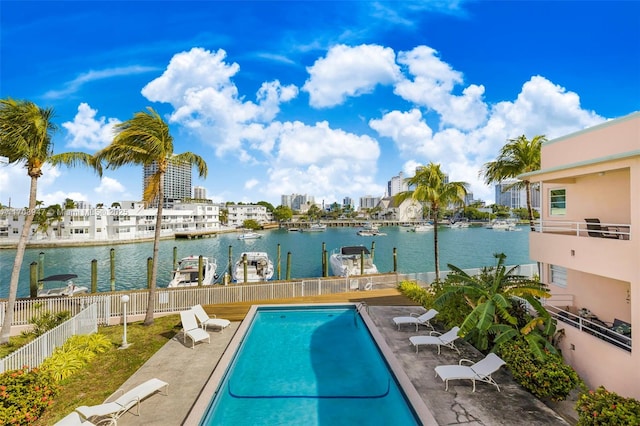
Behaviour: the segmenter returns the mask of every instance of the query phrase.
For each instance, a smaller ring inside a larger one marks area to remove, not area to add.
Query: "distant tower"
[[[388,196],[393,196],[401,192],[405,192],[409,190],[409,187],[405,180],[403,172],[399,172],[399,175],[392,177],[390,181],[388,181]]]
[[[202,200],[206,199],[206,188],[199,186],[194,186],[193,189],[193,198],[198,200]]]
[[[168,208],[172,208],[174,203],[186,199],[191,198],[192,166],[188,163],[183,163],[175,164],[169,163],[164,178],[164,194],[163,207]],[[144,166],[143,175],[143,194],[147,187],[147,182],[148,178],[155,174],[158,170],[156,161],[151,164]],[[154,200],[150,206],[156,208],[158,200]]]

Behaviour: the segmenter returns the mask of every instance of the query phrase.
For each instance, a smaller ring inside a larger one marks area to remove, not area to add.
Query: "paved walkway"
[[[482,356],[470,345],[460,343],[461,355],[444,347],[440,356],[434,348],[423,348],[417,355],[407,339],[415,333],[415,329],[397,330],[391,319],[395,316],[406,315],[410,312],[425,312],[421,307],[369,307],[369,314],[435,418],[439,425],[518,425],[525,424],[529,426],[568,425],[558,414],[527,392],[513,380],[504,366],[494,377],[500,386],[501,393],[492,385],[477,382],[475,394],[469,381],[451,381],[448,393],[444,389],[444,383],[434,375],[434,367],[443,364],[456,364],[461,357],[476,360]],[[159,425],[181,425],[239,325],[236,321],[223,332],[211,331],[211,344],[200,343],[193,349],[184,346],[181,333],[170,341],[147,362],[122,387],[128,389],[150,378],[156,377],[169,383],[169,396],[156,394],[143,401],[139,417],[127,412],[118,422],[118,426]]]

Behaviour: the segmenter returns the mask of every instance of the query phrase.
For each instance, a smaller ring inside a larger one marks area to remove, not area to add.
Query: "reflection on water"
[[[163,240],[160,245],[158,277],[158,286],[165,287],[169,283],[173,264],[173,248],[177,247],[178,258],[194,255],[210,256],[217,259],[219,276],[228,269],[230,245],[234,262],[243,251],[266,251],[274,262],[277,277],[280,264],[280,277],[284,279],[286,272],[287,254],[291,253],[291,278],[317,277],[322,275],[322,253],[323,247],[329,252],[342,246],[362,244],[370,248],[375,244],[374,260],[380,272],[393,271],[393,249],[397,248],[397,266],[399,272],[408,273],[434,271],[433,248],[433,232],[423,233],[408,232],[408,227],[384,227],[380,229],[387,236],[365,237],[356,235],[357,228],[330,228],[324,232],[311,233],[289,232],[285,230],[261,231],[263,238],[248,240],[238,240],[235,233],[220,235],[216,237],[194,240]],[[99,291],[108,291],[110,287],[110,249],[114,248],[116,261],[116,290],[137,289],[146,287],[147,258],[152,256],[152,242],[107,246],[29,249],[25,254],[20,280],[18,297],[27,297],[29,292],[29,263],[40,261],[40,252],[44,253],[44,275],[74,273],[78,275],[77,283],[90,286],[91,263],[94,258],[97,262]],[[446,265],[450,263],[462,268],[471,268],[494,265],[493,253],[504,252],[507,256],[507,265],[532,263],[529,257],[527,227],[523,227],[523,232],[502,232],[479,228],[455,229],[442,228],[438,231],[441,269],[447,269]],[[15,250],[0,250],[0,298],[7,297]]]

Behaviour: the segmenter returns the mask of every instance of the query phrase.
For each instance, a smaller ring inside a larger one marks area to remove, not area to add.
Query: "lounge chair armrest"
[[[422,314],[411,313],[410,312],[410,316],[413,317],[418,317]]]
[[[435,331],[431,331],[429,334],[429,336],[438,336],[442,335],[442,333]]]
[[[471,360],[467,359],[463,359],[465,358],[461,359],[460,358],[459,365],[462,365],[464,361],[465,362],[471,364],[475,364],[475,362]]]

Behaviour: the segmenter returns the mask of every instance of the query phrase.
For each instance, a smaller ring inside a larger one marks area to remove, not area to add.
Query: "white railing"
[[[399,274],[394,273],[374,275],[344,277],[314,278],[292,281],[273,281],[256,283],[180,288],[157,288],[155,297],[154,313],[172,313],[187,309],[194,305],[222,304],[240,302],[255,302],[279,299],[342,293],[357,290],[395,288],[402,280],[416,281],[424,286],[430,285],[435,279],[435,273]],[[142,315],[146,313],[148,301],[148,291],[145,289],[64,297],[31,299],[20,299],[16,302],[13,325],[27,325],[42,307],[51,312],[70,311],[74,314],[90,304],[96,304],[98,322],[100,325],[109,324],[110,318],[123,316],[121,296],[126,293],[130,298],[127,304],[127,314],[132,315]],[[516,274],[532,277],[537,274],[537,264],[518,265]],[[0,304],[0,324],[3,320],[6,301],[2,300]],[[464,270],[471,275],[479,274],[482,268]],[[450,271],[441,271],[441,278],[446,277]]]
[[[62,345],[70,337],[77,334],[91,334],[97,332],[98,327],[97,308],[97,304],[91,304],[81,311],[75,316],[69,320],[48,331],[31,342],[0,360],[0,373],[21,368],[24,366],[28,366],[32,368],[37,367],[48,357],[53,353],[54,349]]]
[[[544,233],[554,233],[586,237],[590,236],[592,237],[615,238],[628,241],[631,237],[631,225],[623,223],[612,223],[600,222],[601,230],[595,229],[587,229],[587,222],[581,221],[543,220],[539,220],[535,222],[534,231]]]

